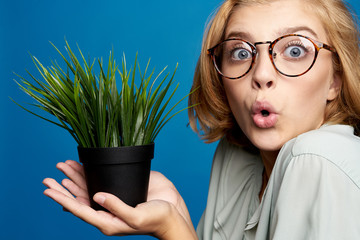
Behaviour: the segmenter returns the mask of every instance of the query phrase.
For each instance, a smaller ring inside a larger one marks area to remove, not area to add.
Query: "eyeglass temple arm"
[[[321,43],[319,42],[317,43],[319,48],[323,48],[332,52],[335,53],[337,52],[336,49],[324,43]]]

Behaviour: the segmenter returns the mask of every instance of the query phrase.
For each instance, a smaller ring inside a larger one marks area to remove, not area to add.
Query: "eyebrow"
[[[316,38],[318,38],[318,35],[315,33],[316,32],[309,27],[305,26],[297,26],[295,27],[291,27],[280,30],[278,33],[280,36],[288,34],[295,33],[301,31],[306,31],[313,35]]]
[[[277,32],[278,37],[289,34],[295,33],[301,31],[306,31],[313,35],[317,40],[318,37],[314,30],[306,26],[297,26],[295,27],[290,27],[282,29]],[[253,40],[250,33],[249,32],[239,31],[232,31],[227,34],[225,39],[234,38],[241,38],[245,40],[249,40],[249,41]]]
[[[234,38],[241,38],[245,40],[251,40],[250,37],[252,35],[246,32],[238,31],[231,31],[230,33],[226,35],[225,39]]]

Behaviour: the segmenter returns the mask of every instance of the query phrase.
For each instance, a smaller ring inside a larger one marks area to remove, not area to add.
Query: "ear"
[[[333,80],[332,81],[330,85],[330,87],[328,93],[327,100],[330,101],[334,100],[338,95],[340,91],[342,82],[340,76],[338,74],[334,74]]]

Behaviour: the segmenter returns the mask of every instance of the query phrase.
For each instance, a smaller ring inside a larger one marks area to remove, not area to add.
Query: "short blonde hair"
[[[204,35],[201,53],[196,67],[192,89],[199,89],[189,97],[189,105],[200,103],[200,104],[188,110],[190,125],[207,142],[213,142],[218,140],[225,136],[232,142],[243,145],[250,145],[249,141],[244,135],[238,125],[232,113],[228,103],[222,81],[207,53],[207,49],[224,40],[225,29],[232,14],[236,8],[249,4],[270,2],[272,0],[226,0],[220,7],[215,15],[209,23]],[[346,4],[341,0],[313,0],[309,1],[311,8],[319,17],[327,33],[329,44],[333,46],[337,51],[333,58],[333,65],[335,73],[341,78],[342,84],[337,98],[327,104],[325,118],[325,122],[331,124],[347,124],[353,126],[357,135],[360,133],[360,64],[359,33],[356,20]]]

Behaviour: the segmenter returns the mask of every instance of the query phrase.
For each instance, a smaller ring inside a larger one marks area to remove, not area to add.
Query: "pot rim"
[[[94,147],[89,148],[78,146],[78,153],[80,162],[84,164],[96,165],[109,164],[114,164],[137,163],[147,161],[151,161],[154,157],[154,152],[155,144],[153,143],[149,143],[151,144],[132,146],[108,147],[109,148],[99,147],[100,148]]]

